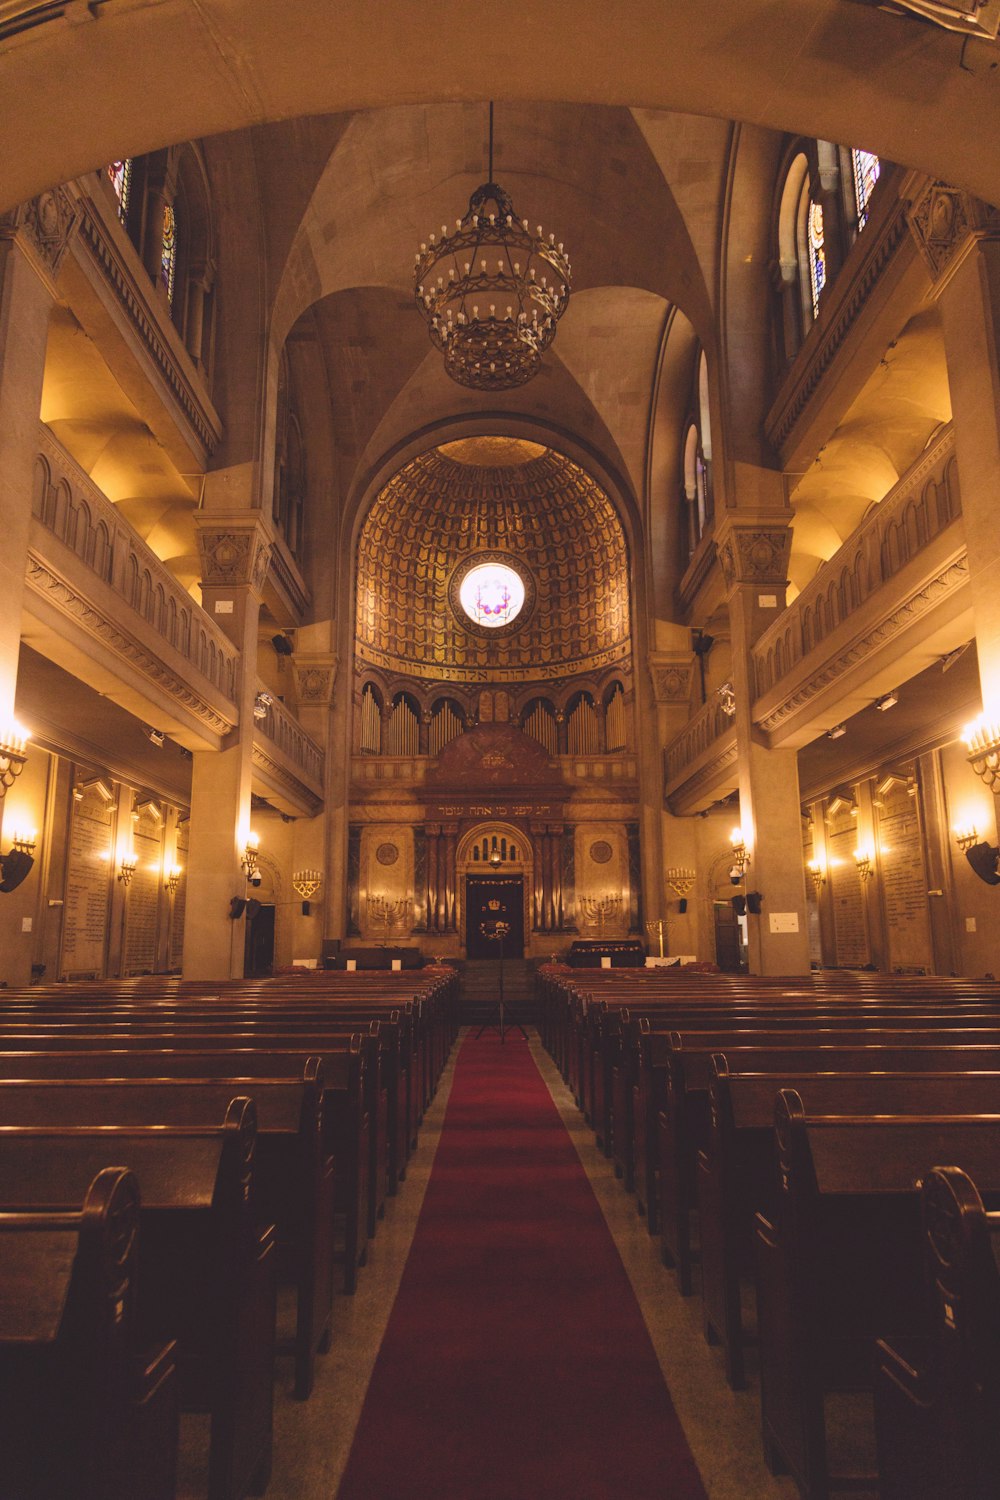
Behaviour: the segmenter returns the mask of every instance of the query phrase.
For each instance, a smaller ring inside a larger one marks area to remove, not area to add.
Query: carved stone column
[[[320,957],[323,936],[341,936],[346,904],[342,853],[346,835],[347,801],[340,791],[350,765],[348,725],[339,734],[334,723],[338,657],[333,652],[296,652],[292,660],[293,683],[299,719],[304,729],[325,749],[324,816],[297,819],[294,826],[292,870],[319,869],[324,875],[319,901],[324,920],[318,921],[315,906],[307,918],[296,905],[292,909],[293,956]]]
[[[751,857],[746,888],[763,894],[762,913],[748,918],[750,972],[765,974],[798,974],[810,971],[807,915],[801,840],[801,818],[796,751],[768,749],[755,738],[752,714],[754,688],[751,649],[756,639],[784,605],[791,538],[786,509],[729,512],[718,529],[716,537],[728,601],[732,646],[732,673],[740,783],[740,819]],[[770,475],[777,491],[781,476]],[[778,930],[771,930],[776,916]]]
[[[57,188],[0,216],[0,536],[0,600],[0,722],[13,716],[31,516],[34,462],[37,454],[41,396],[50,313],[55,296],[58,273],[77,222],[77,204],[67,188]]]
[[[444,931],[451,932],[456,931],[457,889],[456,850],[458,829],[456,825],[446,825],[443,830],[444,866]]]
[[[229,918],[230,900],[246,890],[241,858],[251,826],[251,791],[258,618],[270,560],[271,540],[258,514],[248,509],[236,512],[204,511],[196,517],[204,607],[241,652],[237,689],[238,724],[221,752],[195,752],[193,764],[191,829],[183,968],[184,978],[211,980],[243,976],[245,920]]]

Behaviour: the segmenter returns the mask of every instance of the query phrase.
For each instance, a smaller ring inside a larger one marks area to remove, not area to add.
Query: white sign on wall
[[[797,912],[776,912],[769,915],[770,932],[774,934],[795,933],[799,932],[799,920]]]

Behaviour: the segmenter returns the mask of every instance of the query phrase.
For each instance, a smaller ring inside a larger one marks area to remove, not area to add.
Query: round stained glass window
[[[474,567],[461,580],[459,595],[461,607],[468,619],[480,627],[495,629],[512,623],[522,610],[525,600],[525,588],[523,580],[514,569],[502,563],[490,561]]]

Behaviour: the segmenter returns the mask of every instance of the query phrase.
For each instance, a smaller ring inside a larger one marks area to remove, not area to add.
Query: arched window
[[[175,291],[178,251],[178,216],[175,204],[163,203],[161,246],[160,279],[165,289],[169,305],[173,308]]]
[[[117,200],[119,216],[123,224],[127,224],[130,204],[133,172],[133,160],[129,158],[110,163],[106,170]]]
[[[804,218],[806,242],[805,257],[807,261],[812,312],[813,318],[818,316],[821,295],[827,283],[827,256],[823,209],[819,202],[810,200],[804,203]]]
[[[687,520],[683,535],[687,558],[693,553],[714,515],[714,505],[711,470],[712,440],[709,403],[708,368],[704,350],[698,349],[682,451],[683,463],[682,484]]]
[[[280,361],[276,413],[275,464],[272,500],[272,515],[293,554],[297,556],[302,538],[302,523],[306,482],[306,458],[300,423],[294,407],[291,374],[286,350]]]
[[[880,158],[873,153],[854,148],[851,151],[852,176],[854,191],[857,227],[859,232],[864,228],[868,218],[868,206],[881,170]]]

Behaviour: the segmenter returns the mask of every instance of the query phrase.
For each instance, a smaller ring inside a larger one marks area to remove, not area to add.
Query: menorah
[[[387,942],[391,932],[403,924],[410,905],[408,897],[393,901],[383,894],[370,894],[367,899],[367,906],[369,921],[372,925],[382,927],[383,941]]]
[[[618,895],[607,894],[601,897],[581,897],[580,904],[588,925],[597,928],[600,935],[603,936],[607,926],[617,919],[621,908],[622,898]]]
[[[652,936],[658,936],[659,952],[659,958],[665,957],[664,946],[664,936],[668,929],[668,923],[663,919],[656,919],[654,920],[647,920],[644,925],[648,933]]]

